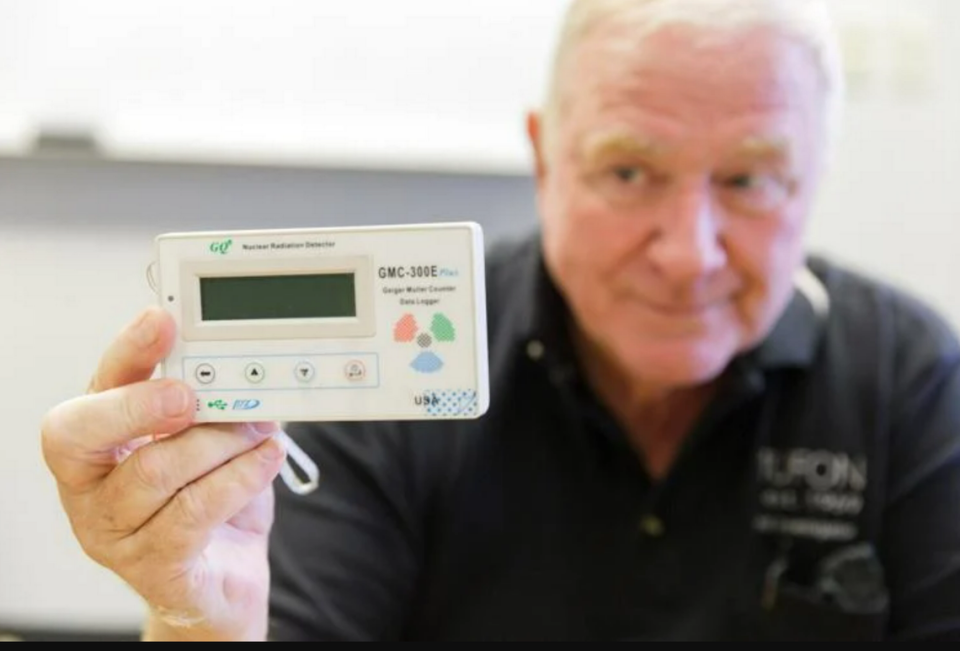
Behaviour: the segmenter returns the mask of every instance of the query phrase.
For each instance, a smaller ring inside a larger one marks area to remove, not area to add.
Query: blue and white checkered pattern
[[[438,400],[436,404],[431,404],[427,409],[427,414],[434,417],[469,416],[476,416],[478,406],[476,390],[448,390],[431,392]]]

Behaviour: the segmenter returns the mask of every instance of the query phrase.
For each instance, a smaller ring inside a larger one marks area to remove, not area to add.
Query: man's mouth
[[[644,305],[653,311],[660,313],[667,316],[682,318],[692,318],[701,316],[725,304],[727,301],[723,299],[699,302],[695,303],[671,303],[652,301],[642,301]]]

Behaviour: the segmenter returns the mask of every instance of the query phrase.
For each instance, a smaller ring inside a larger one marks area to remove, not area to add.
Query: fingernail
[[[157,341],[159,334],[158,325],[151,312],[147,312],[136,322],[132,330],[132,335],[136,344],[142,348],[149,348]]]
[[[164,415],[168,417],[175,417],[180,415],[187,410],[189,402],[189,397],[184,389],[176,384],[165,388],[161,396],[161,406]]]
[[[256,433],[264,435],[274,434],[278,429],[276,423],[268,422],[259,422],[257,423],[251,423],[247,425]]]
[[[279,440],[275,438],[269,438],[259,449],[259,453],[264,460],[271,462],[279,460],[285,456],[285,449]]]

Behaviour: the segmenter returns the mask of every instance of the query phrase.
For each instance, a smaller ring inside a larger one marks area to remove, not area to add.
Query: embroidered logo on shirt
[[[754,522],[754,529],[763,533],[773,533],[825,541],[851,541],[859,534],[856,521],[864,508],[868,476],[866,458],[826,450],[762,448],[757,454],[757,474],[759,489],[760,512]]]

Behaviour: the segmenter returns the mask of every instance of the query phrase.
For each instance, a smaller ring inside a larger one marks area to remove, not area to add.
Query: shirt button
[[[646,535],[652,538],[661,538],[665,533],[665,527],[663,521],[655,516],[646,516],[640,520],[640,530]]]
[[[543,358],[545,351],[544,345],[538,340],[531,340],[528,344],[526,350],[529,358],[534,361],[539,361]]]

